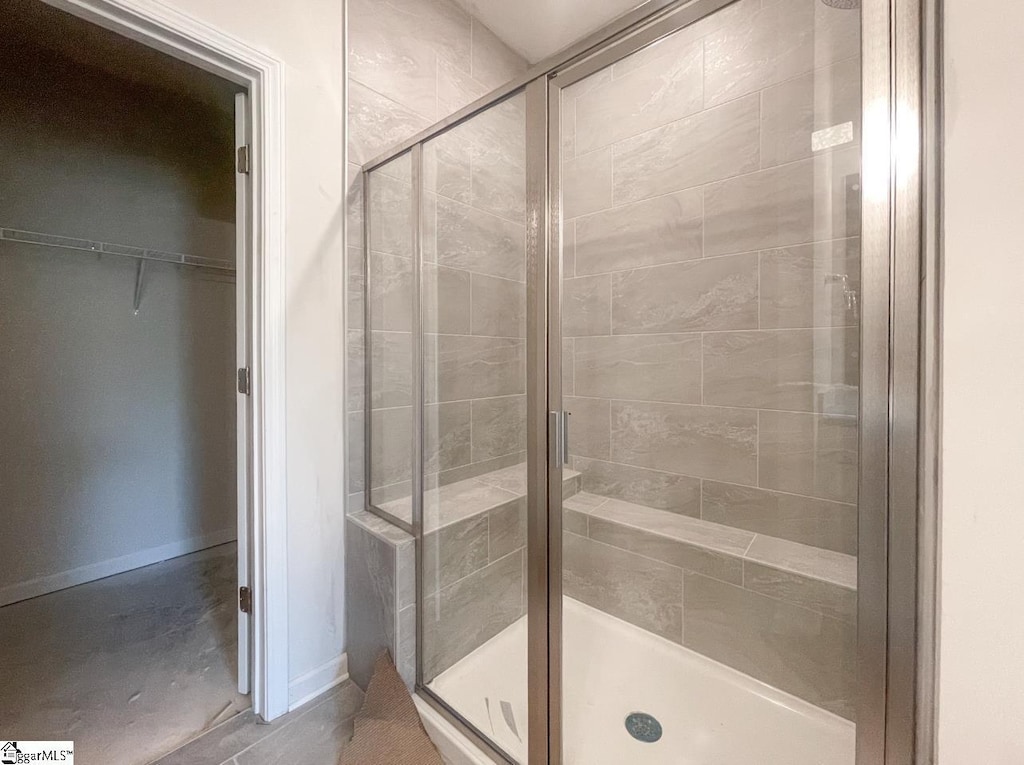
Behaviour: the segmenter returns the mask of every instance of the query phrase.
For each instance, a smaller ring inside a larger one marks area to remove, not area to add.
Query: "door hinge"
[[[250,588],[246,586],[241,586],[239,589],[239,610],[244,613],[252,613],[252,592]]]
[[[251,378],[250,369],[247,367],[237,369],[237,392],[244,395],[251,395]]]
[[[237,173],[249,174],[251,170],[251,149],[249,145],[243,145],[237,149]]]

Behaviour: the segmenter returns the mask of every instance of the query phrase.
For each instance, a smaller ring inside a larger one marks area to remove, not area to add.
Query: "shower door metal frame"
[[[935,373],[938,318],[936,298],[940,242],[936,234],[938,141],[936,99],[939,0],[862,0],[862,260],[859,501],[857,765],[906,765],[929,762],[932,724],[935,471],[937,441]],[[411,149],[414,157],[415,263],[422,264],[422,144],[521,91],[526,93],[527,188],[528,604],[529,762],[562,765],[561,626],[561,469],[552,457],[561,406],[561,291],[559,94],[564,87],[728,5],[733,0],[652,0],[364,166],[364,190],[370,172]],[[422,559],[423,417],[414,421],[414,483],[422,495],[414,500],[413,528],[417,541],[417,689],[424,699],[499,762],[513,761],[422,682]],[[423,353],[417,351],[414,372],[422,398]],[[414,343],[422,330],[421,306],[414,314]],[[368,483],[366,509],[383,514],[370,504]],[[368,389],[366,419],[371,419]]]

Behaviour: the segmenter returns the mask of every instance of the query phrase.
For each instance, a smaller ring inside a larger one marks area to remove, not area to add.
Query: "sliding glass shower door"
[[[568,417],[569,466],[575,490],[562,501],[562,729],[566,764],[848,765],[855,751],[860,230],[860,13],[814,0],[740,0],[673,32],[671,20],[645,40],[626,42],[552,79],[561,264],[561,388]]]

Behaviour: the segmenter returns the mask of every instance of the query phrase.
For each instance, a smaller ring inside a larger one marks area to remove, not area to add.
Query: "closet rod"
[[[158,261],[212,270],[227,274],[235,274],[235,266],[227,261],[184,254],[167,252],[111,243],[80,239],[0,227],[0,240],[11,241],[52,247],[69,250],[133,258],[140,261]]]

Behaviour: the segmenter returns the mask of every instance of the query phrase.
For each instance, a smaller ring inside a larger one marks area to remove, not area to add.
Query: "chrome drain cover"
[[[662,737],[663,731],[662,727],[656,718],[646,713],[639,712],[635,712],[628,715],[625,719],[625,726],[628,733],[635,739],[642,742],[649,743],[657,742]]]

